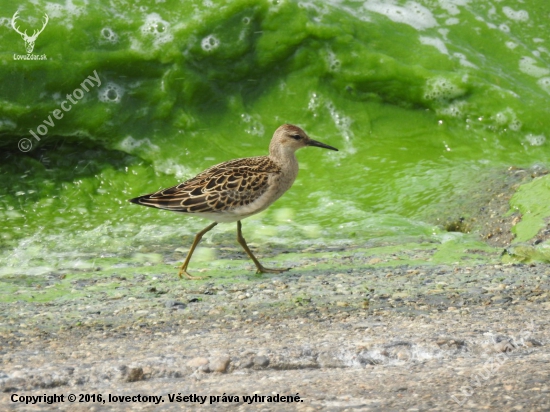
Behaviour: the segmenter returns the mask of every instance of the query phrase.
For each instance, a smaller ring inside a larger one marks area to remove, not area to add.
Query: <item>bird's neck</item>
[[[270,147],[270,153],[269,158],[281,167],[282,173],[288,176],[293,176],[294,179],[299,171],[298,162],[295,155],[295,150],[279,145],[274,147]]]

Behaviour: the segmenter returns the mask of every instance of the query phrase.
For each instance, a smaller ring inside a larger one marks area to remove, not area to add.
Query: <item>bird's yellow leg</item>
[[[257,268],[257,273],[279,273],[284,272],[290,270],[290,268],[278,269],[265,268],[257,259],[253,254],[249,248],[242,234],[241,227],[242,226],[240,221],[237,221],[237,239],[239,243],[243,248],[248,255],[254,262]]]
[[[196,277],[191,275],[187,272],[187,268],[193,253],[196,247],[202,239],[203,235],[209,231],[218,224],[215,222],[196,234],[192,245],[188,253],[186,258],[179,271],[178,275],[181,279],[183,274],[189,279],[193,280],[197,280],[204,279],[201,277]]]

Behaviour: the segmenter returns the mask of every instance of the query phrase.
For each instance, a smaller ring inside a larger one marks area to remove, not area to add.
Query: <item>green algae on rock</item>
[[[521,221],[514,226],[513,230],[516,235],[515,242],[525,242],[531,240],[545,228],[548,232],[550,217],[550,175],[546,175],[535,179],[531,182],[521,186],[519,188],[510,201],[511,208],[521,211]]]
[[[273,210],[249,223],[259,228],[250,240],[294,246],[344,244],[354,241],[397,236],[440,236],[423,214],[434,204],[444,203],[456,190],[469,189],[490,170],[512,164],[523,167],[548,161],[546,136],[550,121],[545,111],[550,88],[548,15],[546,0],[535,0],[522,4],[506,0],[493,4],[481,2],[382,1],[221,1],[211,8],[206,2],[171,0],[153,5],[99,1],[89,4],[58,4],[39,0],[31,6],[2,3],[0,13],[4,20],[0,36],[6,46],[0,67],[0,144],[2,148],[0,172],[6,183],[0,188],[1,258],[6,263],[0,274],[41,274],[83,264],[100,255],[126,256],[153,241],[171,251],[182,245],[180,238],[198,230],[202,223],[183,218],[175,225],[171,216],[129,210],[123,201],[153,186],[166,187],[224,159],[265,154],[266,132],[285,122],[297,123],[319,138],[344,149],[333,160],[319,154],[300,154],[302,169],[295,186],[277,205],[293,212],[291,218],[281,221]],[[102,85],[88,92],[37,142],[30,134],[95,70]],[[17,9],[22,30],[31,28],[47,13],[50,21],[38,38],[33,53],[47,56],[47,60],[14,60],[14,54],[24,53],[24,42],[8,23]],[[16,147],[22,138],[30,139],[34,149],[22,154]]]

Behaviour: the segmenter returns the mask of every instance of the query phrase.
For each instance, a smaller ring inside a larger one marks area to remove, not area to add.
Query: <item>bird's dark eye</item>
[[[299,134],[295,134],[290,136],[292,137],[292,138],[296,140],[300,140],[302,138]]]

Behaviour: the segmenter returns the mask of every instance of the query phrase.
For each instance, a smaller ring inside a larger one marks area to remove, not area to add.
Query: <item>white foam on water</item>
[[[113,82],[108,82],[103,87],[98,90],[98,99],[103,102],[110,103],[120,103],[123,96],[125,92],[124,88]]]
[[[525,137],[528,142],[531,146],[540,146],[544,144],[546,140],[546,138],[544,134],[536,135],[530,133],[525,136]]]
[[[152,13],[145,16],[145,23],[139,28],[144,36],[153,38],[153,44],[156,48],[164,44],[173,41],[173,36],[170,25],[167,21],[163,20],[158,13]]]
[[[88,5],[89,4],[89,0],[79,0],[80,5],[75,5],[72,0],[66,0],[65,4],[65,8],[70,14],[75,16],[79,16],[85,13]]]
[[[502,112],[499,112],[493,116],[492,117],[493,121],[498,125],[502,126],[507,124],[508,120],[508,117],[506,113]]]
[[[112,44],[118,43],[118,38],[119,40],[118,34],[112,29],[108,27],[105,27],[100,30],[100,37],[103,42],[114,43]]]
[[[463,117],[466,111],[466,103],[462,101],[447,105],[449,106],[445,107],[437,110],[437,114],[453,117],[459,118]]]
[[[538,80],[537,83],[543,90],[549,94],[550,94],[550,77],[543,77]]]
[[[519,70],[524,73],[534,77],[542,77],[550,74],[550,69],[538,67],[536,60],[532,58],[527,56],[523,56],[520,60],[519,65]]]
[[[492,115],[490,118],[494,125],[500,129],[505,130],[509,129],[515,131],[519,131],[522,127],[522,122],[518,118],[516,113],[509,107]]]
[[[327,52],[326,59],[328,66],[328,70],[334,72],[339,71],[341,67],[341,63],[334,52],[333,51],[329,49]]]
[[[270,12],[277,11],[282,5],[286,3],[286,1],[284,0],[272,0],[268,2],[270,5]]]
[[[518,118],[515,112],[510,108],[507,108],[501,112],[497,113],[496,117],[497,116],[500,116],[501,120],[502,118],[503,123],[507,123],[509,128],[514,131],[518,131],[522,128],[522,123]]]
[[[243,27],[239,35],[239,41],[243,41],[247,38],[249,34],[251,29],[250,25],[251,19],[250,17],[245,17],[240,21],[242,21]]]
[[[466,92],[461,88],[448,79],[441,77],[435,77],[428,80],[426,84],[424,94],[424,98],[428,100],[435,100],[444,101],[458,97],[464,94]]]
[[[545,47],[538,47],[537,50],[539,53],[539,54],[543,53],[548,54],[550,54],[549,50]]]
[[[0,26],[3,26],[11,30],[12,29],[11,22],[11,18],[7,17],[0,17]]]
[[[446,20],[445,23],[448,26],[455,25],[459,23],[461,21],[457,18],[454,18],[454,17]]]
[[[508,25],[504,24],[501,24],[498,26],[499,30],[500,30],[505,33],[510,33],[510,29]]]
[[[455,52],[454,54],[453,52],[453,57],[457,58],[462,66],[474,68],[478,69],[478,66],[477,66],[469,61],[467,59],[465,55],[461,53]]]
[[[502,8],[503,13],[509,18],[509,19],[521,22],[524,22],[529,20],[529,15],[527,11],[523,10],[518,10],[516,11],[511,8],[507,6],[506,6]]]
[[[83,0],[81,5],[75,5],[72,0],[66,0],[64,5],[51,2],[47,2],[44,6],[44,9],[48,16],[50,20],[55,19],[58,24],[63,24],[66,28],[71,29],[73,28],[73,18],[78,17],[86,13],[87,8],[89,1],[87,0]]]
[[[509,127],[510,129],[515,131],[519,131],[521,128],[523,124],[521,121],[516,118],[515,118],[510,122]]]
[[[330,0],[323,2],[326,6],[326,3],[330,3],[330,6],[335,7],[347,13],[357,19],[364,22],[370,22],[373,20],[369,16],[369,12],[361,5],[359,8],[355,7],[350,7],[350,2],[346,0]],[[330,8],[323,9],[323,15],[330,13]]]
[[[168,159],[159,163],[155,163],[155,168],[157,171],[165,174],[174,176],[178,180],[183,181],[188,178],[192,177],[196,173],[190,168],[182,165],[176,160],[172,159]],[[157,146],[149,143],[153,147],[159,148]],[[148,140],[147,138],[143,140]]]
[[[384,15],[394,22],[406,24],[418,30],[423,30],[438,26],[437,22],[430,10],[418,3],[413,1],[406,2],[404,6],[395,5],[395,1],[367,0],[362,6],[367,10]]]
[[[259,115],[251,115],[244,113],[240,115],[242,120],[246,125],[245,132],[252,135],[263,137],[265,133],[265,128],[260,119],[261,119]]]
[[[314,117],[318,117],[318,115],[317,110],[320,104],[319,99],[319,97],[317,93],[313,92],[314,93],[311,93],[310,99],[308,103],[308,110],[312,112]]]
[[[515,49],[518,45],[517,43],[510,41],[509,41],[505,43],[506,47],[507,47],[512,50]]]
[[[324,17],[331,11],[327,6],[327,5],[322,2],[301,1],[297,3],[299,7],[313,11],[310,18],[316,22],[321,22]]]
[[[447,11],[450,15],[455,15],[460,14],[460,11],[459,6],[465,6],[469,4],[470,0],[439,0],[440,7]]]
[[[213,35],[208,35],[201,40],[201,47],[204,51],[209,52],[216,49],[219,45],[220,44],[220,40]]]
[[[59,18],[66,19],[67,16],[80,16],[85,13],[89,2],[88,0],[83,0],[80,5],[75,5],[72,0],[66,0],[64,5],[52,2],[46,2],[44,6],[45,11],[48,15],[50,19],[54,18],[57,19]]]
[[[335,104],[329,100],[315,92],[312,92],[308,104],[308,109],[316,118],[326,116],[323,112],[323,108],[327,110],[333,122],[339,133],[344,139],[346,146],[343,148],[339,147],[340,151],[349,154],[353,154],[357,151],[352,145],[352,141],[354,134],[351,129],[351,125],[353,121],[351,117],[344,115],[338,111]]]
[[[348,141],[353,137],[353,132],[351,131],[351,127],[352,119],[349,117],[341,114],[336,110],[336,106],[330,101],[327,101],[325,105],[326,109],[328,110],[333,121],[336,127],[342,136]]]
[[[125,139],[118,143],[118,149],[130,154],[134,152],[143,146],[149,151],[157,152],[160,151],[159,147],[151,142],[148,138],[140,139],[139,140],[134,138],[129,134]]]
[[[445,44],[441,39],[433,37],[424,36],[420,36],[419,39],[421,44],[428,45],[435,47],[437,49],[443,54],[449,55],[448,49],[447,48]]]

